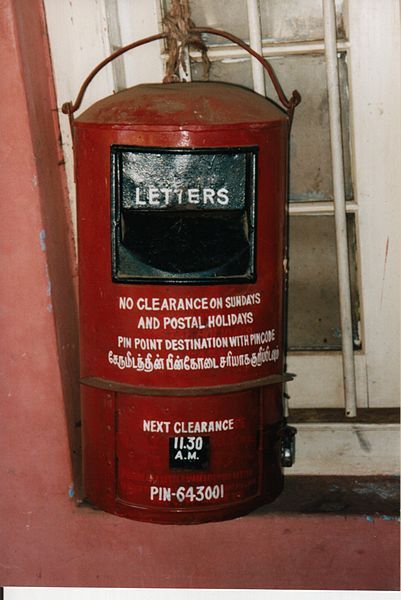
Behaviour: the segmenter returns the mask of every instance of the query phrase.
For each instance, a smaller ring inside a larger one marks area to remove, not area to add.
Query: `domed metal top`
[[[243,87],[223,83],[201,82],[157,84],[144,84],[136,86],[107,97],[95,103],[76,119],[75,124],[85,126],[89,124],[114,125],[139,129],[184,129],[219,128],[241,124],[252,125],[261,125],[288,122],[288,115],[273,102],[254,92]]]

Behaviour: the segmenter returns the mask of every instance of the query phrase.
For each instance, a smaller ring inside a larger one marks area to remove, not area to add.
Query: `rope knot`
[[[180,68],[187,74],[186,68],[185,51],[186,48],[190,49],[192,48],[201,52],[204,72],[204,78],[207,79],[210,67],[210,62],[207,53],[207,48],[201,37],[200,33],[191,31],[196,26],[190,17],[189,0],[172,0],[170,10],[163,19],[163,25],[168,37],[168,56],[166,64],[166,74],[163,80],[163,83],[181,82],[180,72]]]

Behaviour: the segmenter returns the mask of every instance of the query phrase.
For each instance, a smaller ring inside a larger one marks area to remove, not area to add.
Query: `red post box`
[[[142,84],[98,101],[73,122],[78,214],[82,414],[85,494],[88,500],[99,508],[125,517],[161,523],[191,523],[224,519],[240,515],[272,500],[280,493],[283,483],[281,463],[286,431],[282,405],[284,374],[283,326],[288,135],[291,112],[300,99],[295,92],[288,105],[290,115],[263,97],[241,87],[218,83]],[[65,105],[64,110],[71,115],[75,107]]]

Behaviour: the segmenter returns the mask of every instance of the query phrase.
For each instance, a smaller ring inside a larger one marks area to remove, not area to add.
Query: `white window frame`
[[[350,109],[354,199],[346,204],[346,213],[354,213],[356,221],[359,255],[358,267],[361,304],[361,324],[362,349],[354,352],[357,406],[361,408],[399,406],[400,357],[399,352],[399,258],[400,237],[399,200],[401,194],[400,145],[400,0],[349,0],[344,3],[345,16],[348,39],[337,41],[337,52],[347,52],[350,93]],[[333,408],[345,405],[341,351],[289,352],[288,369],[298,376],[289,386],[292,408]],[[251,44],[266,57],[323,54],[325,50],[325,41],[276,44],[262,40],[256,0],[248,0]],[[290,205],[290,215],[334,215],[334,202],[295,202]],[[243,50],[232,46],[214,46],[209,55],[212,60],[240,58],[247,56]],[[253,67],[255,92],[263,93],[260,65],[256,63]],[[379,148],[382,159],[372,152],[372,148]]]

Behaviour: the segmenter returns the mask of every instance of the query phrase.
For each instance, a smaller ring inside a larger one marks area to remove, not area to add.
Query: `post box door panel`
[[[235,503],[255,496],[259,491],[260,464],[257,458],[260,442],[260,414],[259,391],[254,390],[237,394],[192,399],[159,397],[158,400],[118,394],[117,398],[118,430],[116,436],[117,476],[117,496],[120,501],[147,507],[183,508]]]
[[[192,522],[219,519],[233,510],[249,509],[264,499],[274,498],[281,491],[283,479],[279,464],[279,433],[281,414],[281,386],[270,386],[263,389],[210,397],[182,398],[161,397],[153,398],[128,394],[113,393],[84,385],[82,390],[84,459],[85,488],[88,501],[120,515],[162,522],[175,522],[174,514],[180,512],[180,522]]]

